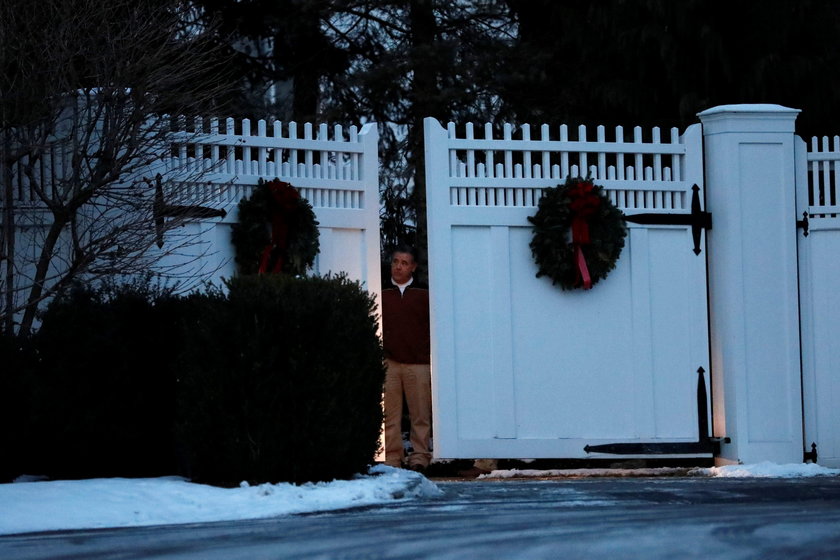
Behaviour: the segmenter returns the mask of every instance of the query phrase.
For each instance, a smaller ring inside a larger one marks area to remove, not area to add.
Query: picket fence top
[[[172,133],[182,141],[206,144],[229,144],[234,142],[238,145],[273,148],[294,142],[297,149],[326,149],[327,145],[343,144],[341,145],[363,143],[365,137],[374,133],[377,129],[377,123],[365,123],[360,129],[356,124],[346,128],[341,125],[337,125],[289,122],[260,120],[225,118],[227,119],[196,117],[192,119],[177,119]],[[357,151],[355,147],[345,145],[344,150]]]
[[[448,122],[446,128],[448,137],[454,147],[487,148],[504,149],[503,143],[511,142],[511,149],[525,150],[562,149],[562,144],[568,144],[570,148],[580,149],[582,144],[588,144],[587,148],[597,148],[596,144],[605,144],[605,149],[609,150],[608,145],[625,144],[633,144],[635,150],[646,144],[669,145],[682,143],[679,129],[675,127],[668,129],[668,138],[664,139],[660,127],[651,127],[649,141],[644,138],[643,127],[637,126],[632,128],[632,137],[628,140],[625,135],[625,128],[620,125],[613,128],[612,139],[607,139],[607,127],[600,125],[595,126],[595,137],[591,138],[589,132],[592,128],[585,125],[574,127],[564,124],[553,126],[546,124],[535,126],[526,123],[518,125],[510,123],[486,123],[479,125],[469,122],[460,126],[453,122]],[[573,138],[569,131],[575,127],[577,131],[577,139]],[[477,127],[483,131],[483,137],[476,137]],[[443,128],[435,118],[428,119]]]

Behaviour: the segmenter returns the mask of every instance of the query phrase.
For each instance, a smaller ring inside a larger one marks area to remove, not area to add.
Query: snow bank
[[[42,481],[0,485],[0,534],[7,534],[59,530],[159,525],[263,518],[290,514],[333,510],[439,496],[443,492],[433,483],[418,473],[380,465],[353,480],[299,485],[283,484],[242,485],[238,488],[226,489],[192,483],[177,477],[146,479],[101,479],[74,481]],[[787,478],[814,476],[840,476],[840,469],[830,469],[814,464],[789,464],[758,463],[753,465],[736,465],[707,468],[594,469],[538,470],[521,469],[497,470],[480,478],[556,478],[680,476],[701,477],[754,477]]]
[[[733,465],[705,468],[675,468],[671,467],[627,469],[573,469],[539,470],[522,469],[496,470],[478,477],[483,479],[526,478],[575,478],[598,477],[649,477],[674,476],[743,478],[750,477],[777,478],[792,478],[816,476],[840,476],[840,469],[832,469],[809,463],[783,465],[767,462],[748,465]]]
[[[305,512],[325,511],[436,496],[442,493],[437,486],[418,473],[378,465],[354,480],[299,485],[287,484],[264,484],[252,487],[243,482],[240,488],[227,489],[191,483],[179,477],[147,479],[100,479],[73,481],[32,482],[0,485],[0,534],[57,530],[187,523],[261,518]]]
[[[689,474],[704,476],[735,478],[751,477],[772,478],[792,478],[816,476],[840,476],[840,469],[832,469],[811,463],[787,464],[781,465],[768,462],[762,462],[757,464],[747,465],[731,465],[692,470]]]

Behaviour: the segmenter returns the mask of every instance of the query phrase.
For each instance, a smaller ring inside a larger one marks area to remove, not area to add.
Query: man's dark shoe
[[[420,464],[413,464],[408,466],[408,468],[413,471],[423,474],[427,470],[427,466]]]

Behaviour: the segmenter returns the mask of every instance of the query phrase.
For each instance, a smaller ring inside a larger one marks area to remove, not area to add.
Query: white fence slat
[[[334,178],[341,179],[346,179],[345,175],[347,170],[346,162],[345,160],[346,156],[345,152],[334,151],[336,173]],[[343,142],[343,127],[340,125],[335,125],[333,131],[333,138],[335,142]]]
[[[597,154],[597,173],[595,176],[596,179],[604,179],[606,176],[606,153],[600,150]],[[605,127],[602,124],[596,127],[596,137],[598,142],[602,143],[606,143]]]
[[[303,177],[312,178],[317,176],[313,173],[314,157],[314,152],[311,148],[304,151],[304,166]],[[309,140],[314,140],[312,123],[304,123],[304,139]]]
[[[359,154],[351,153],[350,158],[350,180],[367,180],[361,175],[360,158]],[[359,135],[358,129],[355,125],[351,125],[349,132],[349,140],[351,144],[355,144],[359,142],[358,133]]]
[[[282,174],[282,169],[283,149],[279,147],[275,147],[273,150],[273,170],[272,175],[278,176]],[[278,120],[274,120],[272,124],[273,128],[273,138],[276,140],[282,139],[282,122]]]
[[[661,180],[662,174],[662,155],[658,153],[653,155],[653,180]],[[660,129],[657,127],[653,127],[652,142],[655,144],[661,144]]]
[[[513,176],[513,151],[509,149],[504,151],[504,173],[501,177],[509,178]],[[507,141],[512,140],[512,125],[509,123],[504,123],[503,128],[503,139]]]
[[[625,180],[625,160],[624,162],[625,155],[622,151],[616,154],[616,180]],[[616,142],[623,144],[624,142],[624,130],[622,126],[616,126],[615,132]]]
[[[298,149],[291,149],[289,155],[289,173],[291,177],[296,177],[300,176],[299,171]],[[297,123],[293,121],[288,124],[289,139],[296,140],[298,137]]]
[[[449,155],[449,164],[450,174],[457,177],[463,175],[459,175],[460,168],[456,150],[451,148],[448,153]],[[447,126],[447,132],[450,139],[456,138],[456,130],[454,122],[449,122]]]
[[[570,167],[569,155],[568,151],[563,150],[560,154],[561,158],[560,169],[560,178],[569,176]],[[560,128],[560,139],[561,143],[569,142],[568,133],[568,126],[564,124]]]
[[[322,149],[319,154],[320,158],[318,173],[314,176],[322,178],[329,176],[329,163],[328,152]],[[326,123],[319,124],[318,140],[328,140],[328,127]]]
[[[244,144],[242,151],[242,167],[248,175],[255,175],[252,164],[252,149],[248,144]],[[242,130],[242,136],[248,138],[246,137],[252,136],[251,129],[251,120],[246,118],[241,120]]]
[[[822,172],[822,176],[819,191],[819,204],[822,206],[830,205],[830,176],[831,166],[829,161],[821,161],[820,165]],[[825,136],[822,139],[822,152],[826,153],[830,152],[829,143],[829,138]]]
[[[466,177],[476,177],[475,149],[468,149],[466,152]],[[468,140],[474,140],[474,128],[472,122],[467,122],[465,129],[465,138]]]
[[[814,162],[810,164],[809,173],[809,205],[814,206],[819,204],[818,189],[819,182],[818,167],[818,163]],[[810,151],[809,149],[810,154],[816,155],[819,151],[818,146],[818,137],[812,137],[811,142]]]
[[[485,169],[488,178],[492,178],[494,175],[495,164],[494,166],[494,153],[492,149],[487,149],[485,152]],[[484,138],[487,140],[493,140],[493,131],[492,124],[488,122],[484,126]]]
[[[256,174],[261,175],[266,175],[267,171],[266,167],[268,156],[268,149],[264,147],[257,148],[258,156],[258,162]],[[266,121],[264,119],[260,119],[257,124],[257,128],[258,130],[257,135],[261,137],[267,137]]]
[[[546,178],[550,178],[551,160],[551,152],[544,150],[541,153],[541,168]],[[550,139],[550,126],[544,123],[541,127],[541,140],[547,143]]]
[[[525,175],[523,176],[526,178],[531,178],[531,151],[523,151],[523,166]],[[522,140],[526,142],[530,140],[530,125],[524,123],[521,128],[522,136]]]
[[[579,167],[581,170],[585,170],[588,168],[587,157],[587,152],[581,151],[579,154]],[[585,125],[579,125],[578,129],[579,141],[582,142],[586,142],[587,138],[587,131]]]
[[[677,181],[681,180],[681,172],[679,158],[676,154],[672,154],[670,160],[670,166],[665,170],[671,174],[671,177],[665,180],[672,180]],[[680,144],[680,137],[679,130],[675,127],[671,129],[671,144]]]
[[[220,161],[220,145],[215,143],[211,145],[210,160],[211,158],[211,167],[215,168],[219,165]],[[218,118],[215,117],[210,119],[210,127],[209,131],[210,135],[219,135],[219,123]]]
[[[641,152],[637,152],[634,159],[634,176],[640,178],[644,177],[643,164],[644,164],[643,159]],[[641,127],[634,127],[634,143],[638,144],[642,144],[642,131]]]
[[[225,152],[225,172],[229,174],[236,174],[235,151],[235,147],[227,144]],[[227,118],[225,128],[227,136],[234,136],[234,118]]]

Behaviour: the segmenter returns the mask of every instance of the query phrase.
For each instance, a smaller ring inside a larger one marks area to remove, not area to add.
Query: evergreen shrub
[[[384,373],[382,350],[377,331],[374,299],[357,284],[343,276],[298,278],[287,275],[242,276],[229,281],[229,299],[211,309],[186,331],[185,349],[179,369],[180,431],[189,453],[193,481],[233,487],[244,480],[251,483],[323,481],[346,478],[365,471],[377,451],[381,422],[381,398]]]
[[[37,445],[31,436],[29,428],[33,399],[31,381],[37,369],[37,358],[30,339],[23,340],[9,333],[0,333],[0,390],[0,483],[10,481],[22,474],[30,472],[29,459],[32,453],[33,445]]]
[[[30,417],[31,431],[38,444],[33,460],[36,473],[56,478],[85,478],[103,476],[147,476],[170,475],[176,472],[174,441],[176,386],[173,366],[179,351],[179,322],[184,306],[180,300],[143,282],[125,286],[77,287],[51,303],[44,314],[41,327],[33,338],[39,357],[38,369],[32,379],[34,403]]]

